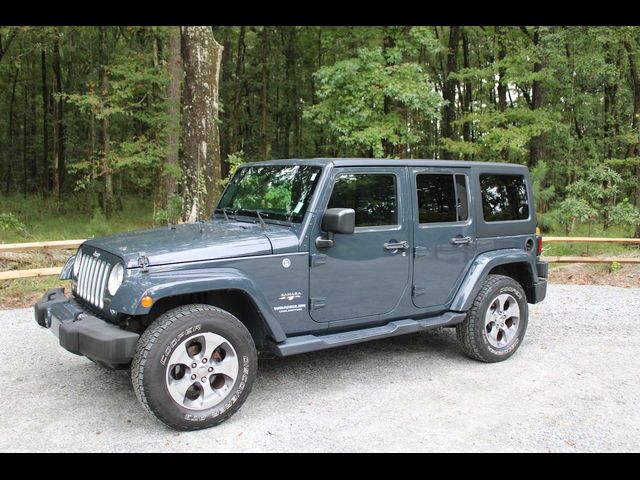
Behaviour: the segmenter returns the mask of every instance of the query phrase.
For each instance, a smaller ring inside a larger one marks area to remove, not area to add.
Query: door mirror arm
[[[353,234],[355,229],[355,211],[350,208],[330,208],[325,211],[322,220],[322,230],[327,231],[326,236],[320,236],[315,239],[315,244],[318,249],[324,249],[333,247],[335,243],[334,236],[335,233],[346,234]]]
[[[326,235],[326,237],[322,236],[318,236],[315,241],[315,244],[318,249],[324,249],[333,247],[335,242],[334,241],[334,233],[329,231]]]

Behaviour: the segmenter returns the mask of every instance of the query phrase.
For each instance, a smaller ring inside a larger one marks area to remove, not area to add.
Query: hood
[[[270,225],[263,231],[260,225],[243,222],[206,222],[201,225],[196,223],[185,224],[124,233],[85,241],[85,245],[103,250],[115,254],[123,259],[127,268],[138,267],[138,258],[141,253],[148,256],[150,267],[165,264],[271,254],[273,249],[269,236],[269,232],[281,241],[282,236],[297,238],[287,227]]]

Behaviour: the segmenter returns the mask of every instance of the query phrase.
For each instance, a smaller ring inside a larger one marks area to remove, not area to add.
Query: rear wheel
[[[131,366],[132,381],[136,395],[146,410],[170,427],[182,430],[194,430],[214,426],[227,419],[238,410],[250,392],[257,370],[257,357],[254,342],[246,327],[234,316],[225,311],[209,305],[194,304],[183,306],[167,312],[152,323],[139,340],[137,351]]]
[[[513,355],[523,341],[528,322],[528,307],[525,294],[520,284],[510,277],[499,275],[489,275],[463,322],[457,326],[457,336],[464,352],[470,357],[483,362],[498,362],[506,359]]]

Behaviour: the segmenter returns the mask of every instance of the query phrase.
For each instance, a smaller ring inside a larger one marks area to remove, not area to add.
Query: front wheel
[[[510,277],[499,275],[489,275],[476,298],[464,321],[456,327],[458,340],[465,354],[474,359],[485,362],[497,362],[505,360],[516,352],[524,338],[528,322],[528,307],[525,294],[520,284]]]
[[[251,390],[257,372],[257,355],[253,340],[247,329],[236,317],[225,311],[209,305],[194,304],[182,306],[164,313],[150,325],[141,337],[131,367],[131,374],[134,391],[144,408],[168,426],[181,430],[196,430],[217,425],[231,416],[240,408]]]

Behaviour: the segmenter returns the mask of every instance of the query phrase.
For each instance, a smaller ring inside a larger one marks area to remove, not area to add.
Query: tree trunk
[[[183,173],[182,193],[183,197],[183,220],[191,221],[210,216],[220,193],[220,147],[218,117],[218,87],[221,59],[223,48],[215,39],[211,27],[201,26],[182,26],[181,31],[181,52],[185,75],[183,89],[184,150],[181,160]]]
[[[640,120],[640,76],[634,52],[629,41],[625,41],[624,45],[628,55],[632,81],[634,98],[634,108],[632,120],[632,130],[634,133],[636,142],[629,145],[627,152],[627,156],[632,157],[640,157],[640,132],[639,128]],[[634,169],[635,183],[634,187],[635,193],[635,203],[636,207],[640,208],[640,167],[636,158],[636,165]],[[640,223],[635,227],[635,237],[640,239]]]
[[[113,185],[112,172],[110,166],[110,121],[109,114],[105,113],[102,120],[102,170],[100,174],[103,179],[104,190],[102,200],[102,206],[107,219],[111,218],[113,211]],[[101,62],[100,66],[101,86],[101,97],[104,99],[108,97],[110,87],[106,69],[105,67],[108,63],[107,27],[101,26],[99,31],[100,39],[100,56]]]
[[[528,166],[532,168],[536,167],[538,163],[544,156],[544,134],[540,134],[530,139],[529,159]],[[539,79],[535,79],[532,83],[532,97],[531,110],[537,110],[541,109],[545,101],[545,90],[543,82]],[[542,71],[544,67],[543,60],[533,62],[534,64],[533,73],[538,73]],[[537,47],[540,43],[540,35],[539,30],[536,26],[533,36],[533,44]]]
[[[473,98],[473,94],[471,80],[468,78],[464,80],[464,90],[462,98],[463,112],[466,114],[471,114],[473,109],[472,106]],[[469,49],[469,44],[466,33],[463,28],[462,33],[463,57],[463,66],[466,70],[470,68]],[[473,140],[472,136],[471,123],[470,121],[465,121],[463,125],[463,138],[465,142],[472,142]],[[470,155],[464,155],[467,160],[471,159]]]
[[[47,66],[45,49],[41,50],[41,67],[42,81],[43,115],[43,155],[44,191],[50,191],[52,186],[51,178],[51,174],[49,162],[49,132],[48,127],[49,105],[49,96],[47,78]]]
[[[269,154],[268,149],[268,97],[269,75],[269,26],[263,26],[262,35],[262,73],[261,96],[261,126],[260,130],[261,144],[261,153],[262,159],[267,159]]]
[[[505,79],[506,73],[506,69],[503,65],[499,65],[498,72],[497,97],[498,103],[498,111],[502,113],[506,112],[507,100],[507,83]],[[507,54],[506,45],[505,32],[504,27],[496,27],[498,46],[498,62],[502,62],[505,58]],[[504,160],[508,160],[509,156],[509,149],[504,147],[501,151],[501,156]]]
[[[23,147],[22,155],[23,157],[22,174],[23,172],[23,194],[26,199],[27,193],[27,166],[28,156],[27,152],[28,140],[27,138],[28,134],[27,115],[28,107],[28,85],[25,77],[23,88],[24,98],[24,105],[22,121]]]
[[[182,68],[180,38],[180,31],[179,27],[169,27],[169,36],[168,40],[169,56],[169,66],[168,64],[170,78],[167,93],[168,134],[167,139],[167,154],[165,158],[165,164],[167,168],[164,177],[164,185],[163,208],[167,208],[168,204],[168,200],[177,190],[177,185],[175,173],[178,167],[180,132],[180,103],[181,85],[183,72]]]
[[[103,206],[106,218],[111,219],[113,212],[113,186],[112,173],[110,167],[110,148],[109,115],[105,115],[103,121],[103,160],[102,165],[104,181],[104,187]],[[108,89],[108,85],[105,75],[105,80],[103,80],[103,89]]]
[[[453,124],[456,117],[456,111],[455,96],[457,81],[450,74],[457,72],[457,60],[461,27],[459,26],[450,26],[449,38],[446,59],[446,73],[443,94],[443,99],[447,102],[443,109],[442,117],[441,138],[455,139],[455,130]],[[443,148],[443,158],[455,159],[457,157],[455,153]]]
[[[37,161],[35,144],[37,132],[37,127],[36,123],[37,119],[36,104],[36,85],[37,81],[36,76],[36,68],[35,64],[37,56],[33,55],[31,65],[30,103],[31,110],[30,125],[30,149],[31,171],[31,180],[33,188],[37,188],[38,183],[37,180]]]
[[[15,153],[14,136],[14,116],[15,94],[17,79],[19,71],[17,67],[12,82],[11,96],[10,99],[8,117],[8,137],[7,158],[6,183],[5,193],[9,194],[12,178],[12,173]]]
[[[614,144],[618,129],[617,110],[617,96],[619,87],[620,75],[620,71],[622,60],[622,52],[615,44],[615,49],[619,52],[615,55],[614,47],[608,42],[604,44],[605,50],[605,62],[613,68],[614,68],[616,73],[614,79],[607,79],[604,88],[604,126],[603,124],[605,142],[607,154],[607,158],[612,158],[615,154]]]
[[[64,117],[64,104],[63,99],[59,97],[56,107],[56,129],[57,135],[56,140],[57,152],[56,150],[57,162],[56,168],[57,188],[58,199],[60,199],[65,177],[66,170],[65,163],[65,130],[63,121]],[[53,67],[55,79],[56,93],[61,94],[63,90],[61,67],[61,37],[57,31],[54,46],[54,60]]]
[[[395,40],[389,28],[391,27],[384,26],[383,29],[383,55],[385,58],[386,67],[390,65],[387,51],[395,47]],[[382,139],[382,145],[385,158],[390,158],[394,156],[394,145],[387,139]],[[391,97],[385,94],[383,101],[383,111],[385,116],[390,114],[392,110],[393,102]]]
[[[234,81],[234,94],[233,107],[231,119],[231,127],[232,133],[230,149],[230,153],[234,154],[240,150],[239,142],[240,118],[241,87],[244,64],[244,59],[246,47],[245,42],[245,37],[246,27],[241,25],[238,40]]]

